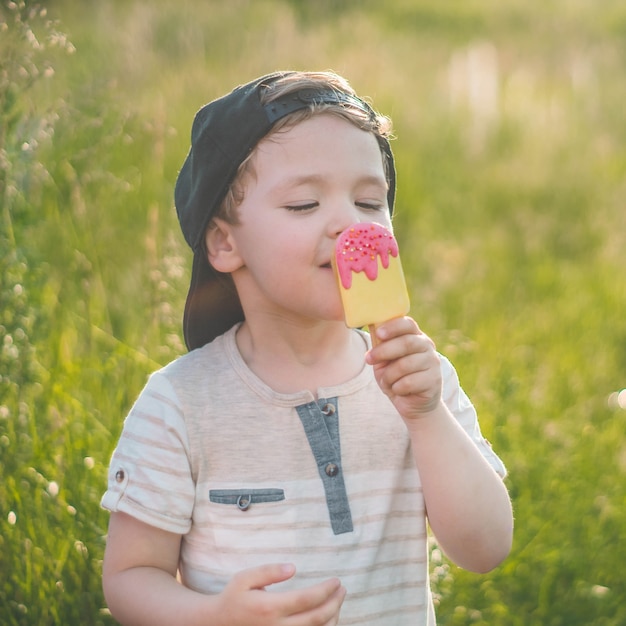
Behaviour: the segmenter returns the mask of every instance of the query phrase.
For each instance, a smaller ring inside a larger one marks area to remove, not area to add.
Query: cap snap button
[[[125,478],[125,474],[124,470],[121,469],[117,471],[115,475],[115,480],[119,483],[123,482]]]
[[[240,495],[238,498],[236,503],[238,508],[242,511],[247,511],[251,504],[252,496],[250,495]]]
[[[333,477],[337,475],[339,470],[337,465],[333,463],[328,463],[325,468],[325,472],[329,477]]]
[[[324,405],[324,406],[321,410],[321,411],[325,416],[329,416],[334,414],[336,410],[334,405],[332,403],[328,403]]]

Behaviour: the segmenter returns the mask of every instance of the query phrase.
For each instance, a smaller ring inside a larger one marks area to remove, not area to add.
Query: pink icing
[[[389,254],[394,257],[398,257],[398,245],[392,233],[382,225],[374,223],[357,223],[343,231],[336,242],[336,267],[343,287],[348,290],[352,284],[352,272],[359,272],[363,271],[370,280],[375,280],[378,275],[378,256],[380,256],[383,268],[387,268],[389,264]]]

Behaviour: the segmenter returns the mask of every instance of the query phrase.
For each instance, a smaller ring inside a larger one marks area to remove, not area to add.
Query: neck
[[[279,393],[294,393],[306,389],[316,396],[318,388],[338,385],[356,376],[364,366],[365,344],[358,334],[346,328],[343,322],[316,322],[309,325],[295,324],[282,320],[269,328],[264,324],[260,327],[246,320],[237,333],[237,344],[243,359],[254,374]]]

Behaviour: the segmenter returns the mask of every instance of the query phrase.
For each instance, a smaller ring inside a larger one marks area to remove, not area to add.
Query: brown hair
[[[337,103],[312,103],[307,107],[293,112],[278,120],[266,137],[290,128],[320,113],[329,113],[342,118],[361,129],[372,133],[379,141],[385,174],[389,181],[389,164],[381,140],[392,138],[392,124],[389,118],[380,114],[369,115],[364,111],[355,107],[347,107]],[[274,81],[261,92],[261,101],[263,105],[269,104],[280,97],[306,89],[322,89],[331,90],[358,97],[346,79],[333,72],[302,72],[290,73]],[[215,216],[233,224],[238,223],[237,207],[243,202],[245,190],[244,181],[247,176],[253,174],[253,159],[255,152],[254,148],[240,165],[234,178]]]

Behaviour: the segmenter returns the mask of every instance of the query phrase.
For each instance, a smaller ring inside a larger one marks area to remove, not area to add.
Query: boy
[[[395,189],[395,169],[389,142],[390,122],[357,97],[346,81],[333,73],[283,72],[262,77],[203,107],[194,119],[191,148],[177,180],[175,199],[182,230],[194,253],[192,280],[185,311],[184,334],[190,352],[153,375],[128,416],[112,461],[103,506],[112,511],[103,570],[104,591],[112,614],[123,624],[281,625],[433,625],[435,621],[428,581],[426,517],[440,545],[458,565],[479,572],[491,570],[509,553],[513,520],[501,462],[481,436],[474,409],[459,386],[454,369],[409,316],[378,325],[376,348],[366,333],[346,327],[330,261],[336,237],[351,223],[373,221],[390,228]]]

